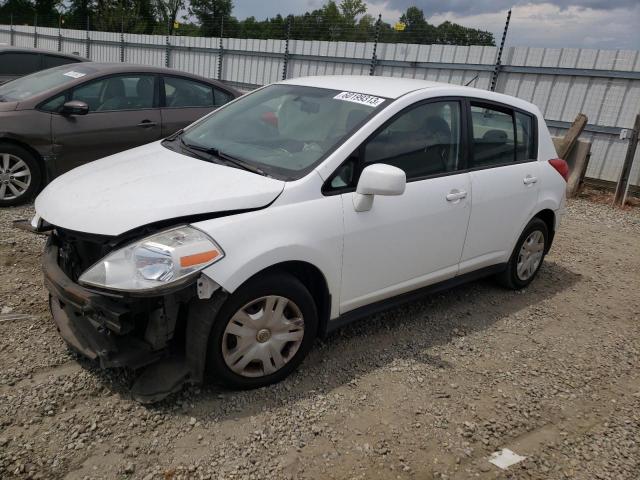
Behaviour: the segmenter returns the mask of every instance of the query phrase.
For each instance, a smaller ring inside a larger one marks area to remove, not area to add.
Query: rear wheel
[[[19,205],[27,202],[33,198],[37,192],[41,182],[41,172],[37,161],[33,155],[27,150],[15,145],[9,144],[0,144],[0,207]]]
[[[237,290],[227,301],[218,314],[210,335],[207,359],[209,376],[230,387],[244,389],[262,387],[282,380],[300,364],[310,349],[317,333],[318,321],[315,303],[307,288],[296,278],[288,274],[281,273],[267,275],[251,280]]]
[[[506,269],[497,276],[498,281],[504,286],[511,289],[520,289],[526,287],[536,276],[542,264],[546,252],[549,239],[549,235],[546,223],[541,219],[536,217],[529,222],[517,242]]]

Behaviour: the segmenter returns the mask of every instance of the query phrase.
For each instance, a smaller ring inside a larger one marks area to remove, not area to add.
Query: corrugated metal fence
[[[459,84],[470,82],[473,87],[489,89],[497,53],[497,47],[403,44],[312,41],[306,40],[269,40],[150,35],[90,31],[24,26],[0,25],[0,43],[78,53],[95,61],[136,63],[166,66],[212,78],[217,78],[247,89],[287,78],[309,75],[330,74],[370,74],[417,78]],[[590,119],[582,138],[592,141],[592,155],[586,176],[600,180],[617,181],[629,141],[619,139],[620,129],[633,127],[635,115],[640,113],[640,51],[513,47],[505,50],[496,90],[535,103],[544,114],[553,134],[561,134],[581,111]],[[640,148],[637,153],[630,179],[631,185],[640,185]]]

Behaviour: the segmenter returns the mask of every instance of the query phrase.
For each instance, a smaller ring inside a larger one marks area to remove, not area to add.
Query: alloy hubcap
[[[281,296],[265,296],[252,301],[237,311],[230,319],[223,334],[222,343],[222,353],[225,363],[234,373],[246,377],[259,377],[273,374],[279,370],[294,357],[302,342],[304,335],[304,319],[301,311],[297,305],[289,299]]]
[[[535,230],[528,236],[522,245],[518,256],[517,271],[518,278],[523,281],[526,281],[534,275],[541,263],[544,251],[544,236],[542,232],[538,230]]]
[[[0,153],[0,200],[13,200],[23,195],[28,189],[31,183],[31,173],[29,167],[23,160],[16,156],[8,153]]]

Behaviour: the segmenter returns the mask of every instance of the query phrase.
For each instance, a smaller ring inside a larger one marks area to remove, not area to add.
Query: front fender
[[[284,262],[297,261],[309,263],[318,269],[324,276],[332,299],[331,319],[338,315],[342,256],[343,232],[342,207],[340,196],[320,197],[316,199],[282,205],[272,205],[266,209],[199,222],[193,225],[209,234],[221,246],[225,253],[225,257],[202,272],[231,293],[251,277],[265,269]]]

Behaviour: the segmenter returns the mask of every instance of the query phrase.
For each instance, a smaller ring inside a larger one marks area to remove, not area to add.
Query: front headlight
[[[208,266],[224,257],[224,252],[207,234],[187,225],[158,233],[128,245],[109,254],[82,274],[79,279],[80,284],[124,291],[141,291],[159,288],[179,281]]]

